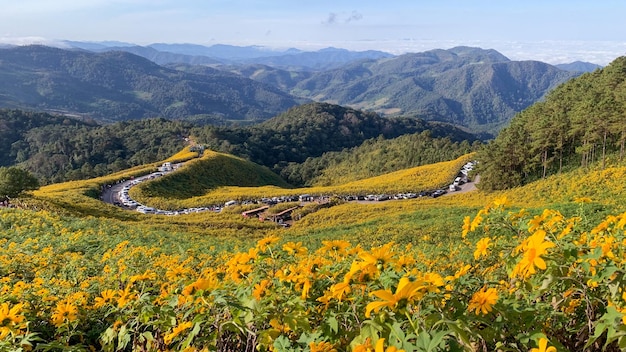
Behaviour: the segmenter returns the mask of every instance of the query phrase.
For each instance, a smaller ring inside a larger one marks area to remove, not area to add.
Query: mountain
[[[565,64],[560,64],[554,65],[560,69],[568,71],[579,72],[592,72],[596,70],[597,69],[602,68],[602,66],[595,64],[587,62],[577,61],[574,62]]]
[[[215,65],[222,64],[222,61],[205,56],[189,55],[160,51],[151,47],[135,46],[122,46],[118,47],[106,47],[94,51],[100,52],[115,51],[122,51],[134,54],[135,55],[143,57],[159,65],[165,65],[173,63],[181,63],[193,65]]]
[[[512,61],[496,51],[467,47],[458,47],[447,50],[433,50],[420,53],[407,54],[396,57],[355,62],[336,69],[306,74],[297,71],[295,80],[285,71],[268,67],[238,68],[237,72],[255,80],[274,85],[294,95],[320,101],[374,111],[390,116],[401,115],[415,115],[428,120],[452,123],[470,128],[474,132],[496,132],[517,113],[540,99],[549,91],[561,83],[580,74],[561,70],[551,65],[535,61]]]
[[[276,88],[231,73],[214,70],[203,75],[186,73],[160,66],[144,58],[124,52],[95,53],[38,46],[27,46],[0,50],[0,107],[16,107],[38,110],[56,110],[91,117],[97,120],[106,122],[159,116],[173,119],[186,118],[193,115],[203,115],[205,120],[217,122],[237,121],[242,122],[264,120],[302,102]]]
[[[285,50],[275,50],[259,46],[238,46],[219,44],[208,46],[193,44],[176,44],[157,43],[148,45],[148,47],[161,51],[196,56],[203,56],[231,61],[271,56],[276,56],[286,54],[300,53],[300,50],[292,48]]]
[[[75,41],[66,40],[61,42],[63,44],[68,47],[81,49],[91,51],[95,51],[102,50],[106,48],[115,47],[131,47],[136,45],[134,44],[125,42],[113,41],[88,42]]]
[[[292,48],[285,50],[271,49],[260,46],[236,46],[219,44],[208,47],[194,44],[168,44],[160,43],[147,46],[128,45],[124,43],[117,45],[113,43],[63,42],[72,47],[96,52],[119,51],[125,51],[141,56],[161,65],[182,63],[198,65],[234,65],[238,67],[242,65],[263,65],[292,70],[318,71],[336,68],[351,62],[367,59],[376,59],[393,57],[393,55],[385,52],[371,50],[358,52],[335,48],[327,48],[312,52],[307,52]]]
[[[394,55],[384,52],[371,50],[358,52],[335,48],[330,47],[313,52],[290,53],[286,55],[262,57],[245,60],[243,60],[238,64],[257,64],[266,65],[271,67],[295,70],[322,71],[340,67],[352,62],[366,60],[376,60],[386,58],[394,57]]]

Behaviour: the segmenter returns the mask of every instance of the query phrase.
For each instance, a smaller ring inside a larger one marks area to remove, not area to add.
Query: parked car
[[[440,190],[442,189],[434,191],[431,195],[433,198],[436,198],[441,196],[447,193],[445,190]]]

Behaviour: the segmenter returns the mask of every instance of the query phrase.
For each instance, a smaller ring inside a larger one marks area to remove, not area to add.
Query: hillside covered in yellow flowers
[[[162,209],[190,208],[236,200],[238,204],[224,209],[171,216],[144,214],[100,201],[103,187],[153,172],[162,162],[144,165],[99,178],[47,185],[13,202],[20,207],[0,209],[0,350],[85,351],[609,351],[626,350],[626,186],[623,181],[626,171],[619,147],[602,148],[598,140],[577,135],[576,139],[596,146],[568,156],[560,168],[558,159],[535,160],[532,170],[520,170],[527,177],[513,187],[493,187],[443,196],[364,202],[343,200],[339,195],[431,191],[451,184],[467,161],[478,160],[478,172],[493,180],[495,169],[489,158],[502,152],[502,143],[512,147],[513,140],[497,140],[480,151],[449,160],[331,185],[297,188],[282,183],[269,170],[232,155],[207,150],[201,155],[186,149],[165,161],[185,163],[179,170],[133,187],[129,193],[143,203]],[[290,227],[241,215],[256,206],[245,200],[306,194],[326,194],[329,202],[304,205]],[[186,195],[177,198],[167,192],[187,184]],[[595,73],[593,77],[581,76],[582,83],[604,73]],[[548,156],[560,155],[558,149],[549,149]],[[199,186],[198,175],[209,179]],[[622,81],[612,80],[617,88],[623,87]],[[502,169],[504,176],[519,177]]]

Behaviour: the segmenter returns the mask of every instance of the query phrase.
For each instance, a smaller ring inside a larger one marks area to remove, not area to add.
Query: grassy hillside
[[[368,140],[359,146],[337,152],[328,152],[317,158],[310,158],[299,164],[290,164],[282,170],[281,175],[289,180],[295,180],[297,184],[320,186],[337,185],[357,180],[385,174],[417,166],[432,164],[453,159],[469,153],[478,149],[480,143],[476,142],[470,145],[468,141],[454,142],[448,138],[432,138],[429,130],[421,133],[409,134],[391,139],[378,138]]]
[[[133,194],[140,199],[148,197],[159,197],[173,199],[183,199],[200,196],[219,187],[227,186],[244,187],[260,187],[270,185],[285,188],[290,187],[281,178],[266,168],[233,156],[206,150],[201,158],[188,162],[181,170],[150,182],[144,183],[133,189]]]

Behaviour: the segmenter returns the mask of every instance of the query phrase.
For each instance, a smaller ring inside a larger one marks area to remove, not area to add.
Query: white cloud
[[[55,47],[62,48],[70,48],[67,44],[60,40],[51,39],[40,37],[31,36],[29,37],[0,37],[0,44],[20,46],[31,45],[42,45]]]
[[[321,24],[332,25],[343,23],[345,24],[363,19],[363,15],[355,10],[350,13],[343,12],[341,13],[330,12],[325,20],[324,19]]]

